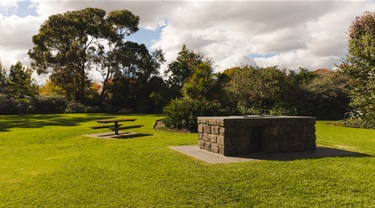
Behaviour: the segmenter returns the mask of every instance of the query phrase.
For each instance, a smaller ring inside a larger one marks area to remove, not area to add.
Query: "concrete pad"
[[[119,132],[118,135],[114,134],[114,132],[107,132],[105,133],[90,134],[84,135],[90,137],[104,139],[123,139],[139,137],[149,136],[150,134],[139,133],[123,132]]]
[[[369,155],[342,150],[325,147],[317,147],[316,151],[295,152],[281,153],[266,153],[262,152],[256,153],[252,153],[248,155],[234,156],[225,156],[200,149],[198,145],[192,146],[171,146],[170,148],[184,154],[211,164],[223,163],[240,162],[256,161],[269,160],[288,160],[305,159],[309,159],[329,157],[336,157],[353,156],[360,157],[371,156]]]

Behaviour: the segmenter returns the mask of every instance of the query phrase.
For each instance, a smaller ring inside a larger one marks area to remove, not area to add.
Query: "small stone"
[[[219,145],[217,144],[211,144],[211,151],[215,153],[219,153]]]
[[[208,137],[209,142],[213,143],[217,143],[217,136],[212,134],[209,134]]]
[[[214,134],[219,135],[219,128],[221,127],[217,126],[211,126],[211,133]]]
[[[210,134],[211,132],[211,127],[207,125],[205,126],[204,127],[204,131],[205,133]]]

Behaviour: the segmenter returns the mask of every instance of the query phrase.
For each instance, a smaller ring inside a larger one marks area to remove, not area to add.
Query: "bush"
[[[65,98],[58,96],[37,96],[39,97],[35,97],[33,101],[35,108],[35,112],[40,114],[59,113],[64,113],[67,107],[67,102]]]
[[[304,104],[300,107],[306,111],[310,111],[312,115],[317,117],[320,119],[343,119],[345,114],[349,108],[349,99],[348,94],[345,88],[347,81],[344,77],[318,77],[311,82],[307,85],[303,87],[304,95],[303,100]]]
[[[106,111],[102,109],[105,107],[97,106],[85,106],[84,110],[86,114],[87,113],[101,113]]]
[[[32,106],[31,98],[29,97],[25,97],[21,98],[13,96],[9,96],[4,94],[0,94],[0,114],[4,114],[8,115],[13,114],[27,114],[34,113],[35,109],[33,105]]]
[[[187,97],[185,98],[175,99],[170,102],[165,108],[164,106],[164,112],[166,116],[163,120],[165,126],[169,128],[186,129],[193,132],[197,132],[197,117],[202,116],[212,116],[220,114],[220,104],[216,101],[208,101],[205,99],[192,99]]]
[[[85,113],[86,109],[85,110],[86,106],[81,103],[77,101],[69,101],[66,108],[65,113]]]
[[[334,125],[341,126],[349,127],[354,128],[362,128],[371,129],[375,129],[375,121],[370,119],[346,119],[338,121],[337,121],[333,123]]]

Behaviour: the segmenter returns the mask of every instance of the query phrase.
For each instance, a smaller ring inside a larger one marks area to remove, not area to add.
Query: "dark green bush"
[[[2,94],[0,94],[0,114],[10,115],[11,114],[27,114],[34,113],[35,109],[33,105],[30,97],[26,97],[20,98],[19,97]]]
[[[185,98],[175,99],[170,102],[165,108],[164,106],[164,112],[166,116],[163,120],[166,127],[171,128],[182,129],[186,129],[193,132],[197,132],[197,117],[202,116],[214,116],[220,114],[220,104],[216,101],[208,101],[205,99],[192,99],[187,97]]]
[[[59,113],[64,113],[67,107],[67,102],[65,98],[58,96],[37,96],[39,97],[35,97],[33,101],[35,109],[35,112],[39,114]]]
[[[87,113],[100,113],[105,112],[104,107],[100,106],[85,106],[84,110],[86,114]]]
[[[67,104],[67,106],[65,110],[65,113],[85,113],[86,111],[86,106],[81,103],[77,101],[69,101]]]
[[[368,119],[346,119],[338,121],[337,121],[333,123],[335,125],[348,127],[355,128],[362,128],[371,129],[375,129],[375,124],[374,120]]]

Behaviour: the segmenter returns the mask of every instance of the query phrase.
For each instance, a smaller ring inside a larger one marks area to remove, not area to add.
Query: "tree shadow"
[[[40,128],[48,126],[77,126],[85,122],[93,121],[101,119],[108,119],[114,117],[107,114],[83,114],[79,117],[80,114],[69,116],[57,114],[40,114],[38,115],[18,115],[0,116],[0,132],[4,132],[11,131],[12,128]]]

